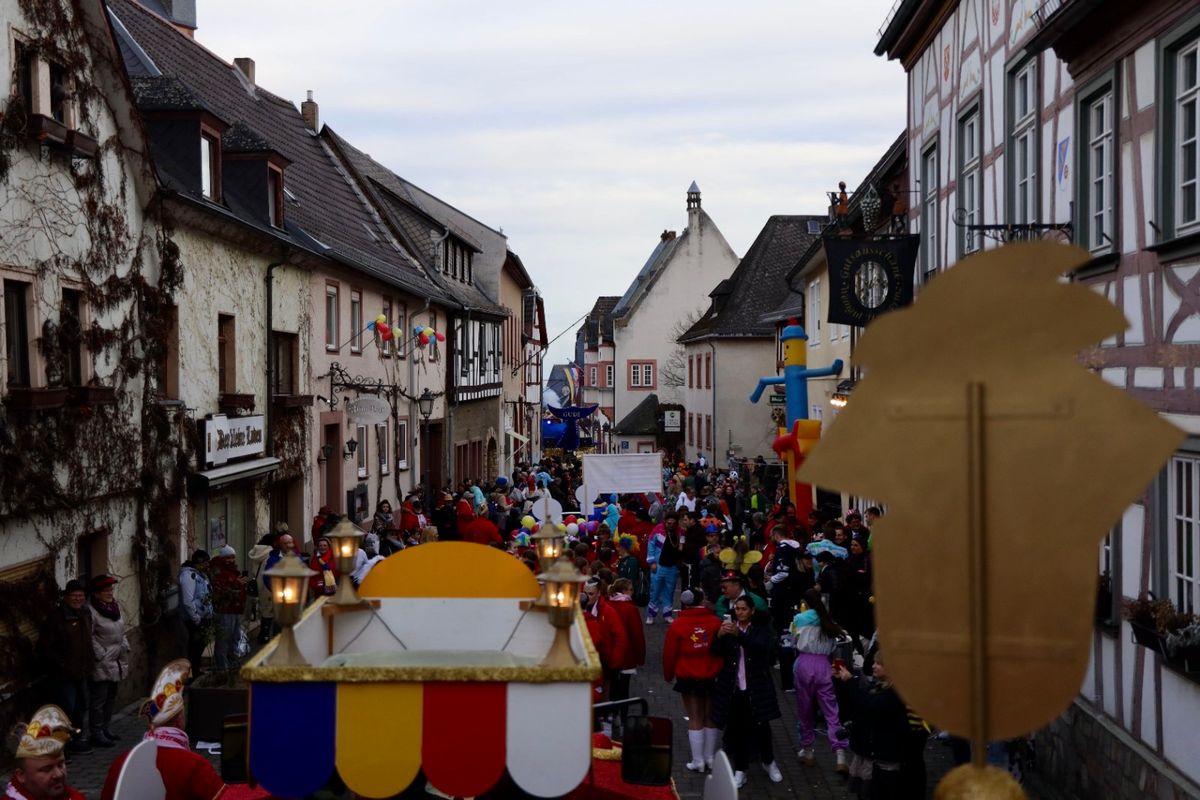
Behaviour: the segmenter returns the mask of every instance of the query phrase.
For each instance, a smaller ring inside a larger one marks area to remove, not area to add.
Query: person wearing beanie
[[[95,659],[92,644],[91,613],[86,607],[85,585],[79,580],[67,581],[62,602],[48,616],[41,629],[37,645],[39,661],[45,671],[47,682],[59,706],[71,720],[74,728],[82,729],[87,708],[87,683],[92,674]],[[84,740],[73,740],[66,747],[69,752],[86,752],[92,749]]]
[[[95,661],[89,684],[89,712],[90,740],[91,746],[112,747],[117,740],[110,727],[119,685],[129,674],[129,656],[131,649],[125,633],[126,621],[114,594],[114,588],[118,581],[115,577],[101,573],[91,580],[89,610],[91,615],[92,645]]]
[[[721,622],[704,605],[706,596],[701,588],[684,590],[680,595],[681,612],[668,628],[664,642],[662,667],[665,681],[675,681],[674,690],[681,694],[688,720],[688,736],[691,759],[685,766],[688,770],[700,772],[711,769],[719,738],[719,729],[711,722],[710,701],[716,677],[725,663],[721,657],[712,652],[711,646]]]
[[[241,620],[244,615],[247,596],[246,585],[250,579],[240,574],[236,561],[236,552],[232,546],[225,545],[218,551],[218,555],[212,561],[212,580],[213,602],[218,624],[213,654],[214,668],[220,671],[227,671],[237,666],[236,650],[241,636]]]
[[[225,791],[226,785],[206,757],[192,751],[187,732],[187,711],[184,696],[184,684],[190,677],[188,660],[178,658],[164,667],[153,684],[150,698],[142,703],[138,714],[149,723],[149,731],[145,737],[157,743],[156,762],[165,790],[165,800],[217,800]],[[114,800],[117,785],[129,752],[118,757],[109,768],[101,795],[101,800]]]
[[[205,627],[213,618],[213,608],[211,594],[211,585],[208,573],[210,558],[205,550],[197,549],[181,568],[179,579],[180,599],[180,607],[187,633],[187,657],[191,663],[193,672],[199,674],[206,641]]]

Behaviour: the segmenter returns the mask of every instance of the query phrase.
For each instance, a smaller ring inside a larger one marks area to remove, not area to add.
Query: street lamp
[[[360,542],[365,534],[347,519],[344,519],[327,534],[333,548],[339,575],[339,584],[337,592],[331,601],[334,605],[345,606],[359,605],[363,602],[357,595],[351,580],[351,574],[354,569]]]
[[[422,440],[421,445],[422,484],[424,488],[426,513],[432,514],[432,488],[430,484],[429,455],[427,451],[428,441],[428,419],[432,415],[435,398],[426,387],[417,400],[417,407],[422,419],[421,436]]]
[[[551,568],[536,578],[543,586],[548,608],[549,621],[556,629],[554,641],[541,665],[549,667],[568,667],[577,665],[578,661],[571,648],[570,633],[578,609],[581,586],[586,580],[569,561],[561,560],[555,562]]]
[[[564,536],[550,520],[546,520],[539,531],[531,537],[536,548],[542,572],[548,571],[563,553]]]
[[[353,458],[358,445],[357,439],[350,438],[346,443],[346,450],[343,455],[345,459]]]
[[[270,589],[275,608],[276,620],[281,627],[278,644],[267,663],[274,666],[307,666],[308,662],[299,651],[294,636],[293,627],[299,620],[304,607],[309,586],[309,579],[317,573],[305,566],[295,554],[286,554],[272,568],[263,572],[270,582]]]

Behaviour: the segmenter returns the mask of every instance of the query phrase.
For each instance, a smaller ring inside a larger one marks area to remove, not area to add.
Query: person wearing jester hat
[[[3,796],[7,800],[84,800],[84,795],[68,785],[64,746],[76,731],[66,713],[56,705],[47,705],[37,710],[30,722],[18,724],[12,732],[12,738],[15,742],[15,756],[13,772]]]
[[[185,732],[186,722],[186,706],[183,694],[184,683],[190,676],[190,663],[185,659],[178,659],[167,664],[154,682],[151,697],[143,702],[139,712],[149,723],[149,730],[144,738],[155,740],[158,745],[156,763],[166,789],[166,800],[215,800],[225,792],[226,785],[206,758],[191,750],[189,738]],[[118,780],[129,752],[119,756],[109,769],[101,795],[101,800],[113,800]]]

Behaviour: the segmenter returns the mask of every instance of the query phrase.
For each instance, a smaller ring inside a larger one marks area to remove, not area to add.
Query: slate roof
[[[685,229],[682,234],[668,238],[661,238],[640,271],[613,309],[613,317],[620,318],[631,312],[664,268],[689,233]]]
[[[502,315],[507,312],[477,285],[455,280],[440,272],[435,252],[445,229],[478,254],[484,252],[479,242],[458,226],[437,213],[440,209],[435,206],[433,213],[425,209],[430,203],[420,201],[430,196],[402,178],[355,147],[326,125],[322,133],[336,155],[344,159],[352,177],[397,232],[404,246],[425,268],[425,272],[442,290],[473,311]],[[509,253],[505,247],[504,258]],[[493,232],[497,238],[503,235]]]
[[[586,346],[590,348],[598,347],[602,342],[613,342],[613,309],[621,298],[616,296],[602,296],[597,299],[593,307],[585,319],[584,326]]]
[[[294,103],[248,83],[240,71],[173,27],[168,21],[130,0],[107,0],[118,36],[133,37],[120,47],[131,72],[146,72],[146,61],[135,53],[139,49],[158,71],[182,84],[217,116],[228,123],[240,122],[267,139],[271,148],[291,162],[285,173],[285,186],[292,196],[286,207],[288,231],[292,238],[333,259],[413,293],[453,306],[457,303],[429,278],[416,260],[398,243],[356,190],[319,137],[309,130]],[[161,182],[199,202],[214,206],[162,174],[163,164],[159,164]]]
[[[622,419],[618,422],[614,429],[615,433],[621,435],[656,435],[658,431],[657,415],[658,411],[658,399],[657,394],[651,393],[636,406]]]
[[[138,108],[144,111],[208,111],[212,113],[192,91],[177,78],[167,76],[131,75],[130,81]]]
[[[257,153],[272,150],[270,143],[244,123],[236,121],[222,136],[221,140],[222,150],[226,152],[237,153]]]
[[[709,295],[713,301],[706,313],[679,339],[684,342],[710,338],[754,337],[770,337],[775,335],[774,327],[762,321],[763,313],[779,305],[780,298],[788,292],[787,276],[810,245],[821,240],[819,234],[809,233],[808,226],[809,221],[827,222],[827,215],[775,215],[770,217],[732,275],[719,283]]]

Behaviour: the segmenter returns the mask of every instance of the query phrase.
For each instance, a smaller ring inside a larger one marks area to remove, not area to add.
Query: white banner
[[[587,489],[589,498],[599,493],[625,493],[658,492],[662,490],[662,461],[660,453],[643,454],[600,454],[583,456],[583,482]]]
[[[207,465],[221,465],[229,460],[254,455],[262,455],[265,451],[265,432],[264,417],[260,415],[230,418],[223,415],[214,415],[203,420],[204,446],[204,460]]]

